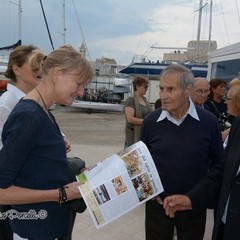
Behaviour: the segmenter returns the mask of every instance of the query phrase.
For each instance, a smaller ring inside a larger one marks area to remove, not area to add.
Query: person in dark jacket
[[[212,168],[210,172],[206,176],[195,188],[184,195],[173,195],[164,199],[164,206],[166,214],[172,218],[174,218],[176,211],[187,210],[191,210],[191,214],[194,216],[203,210],[212,205],[218,206],[214,223],[212,238],[212,240],[238,240],[240,235],[240,229],[239,225],[240,221],[240,147],[239,149],[240,141],[239,137],[240,127],[240,115],[234,119],[229,135],[228,143],[225,149],[223,160],[220,164]]]
[[[204,104],[208,106],[208,110],[214,114],[217,118],[222,132],[223,131],[227,128],[225,127],[227,127],[225,123],[227,122],[228,118],[227,110],[227,106],[224,100],[224,99],[226,92],[226,88],[227,84],[225,80],[218,78],[214,78],[216,79],[211,79],[209,83],[210,85],[210,93],[208,97],[208,100]]]
[[[156,110],[148,114],[144,119],[141,130],[141,139],[147,146],[152,156],[162,182],[164,190],[155,200],[151,200],[146,203],[146,216],[145,220],[146,236],[146,240],[173,240],[174,228],[177,230],[177,238],[187,240],[202,240],[204,236],[206,219],[206,208],[193,218],[188,216],[188,211],[179,212],[175,219],[171,219],[166,215],[161,203],[165,197],[174,194],[183,194],[193,189],[202,179],[207,173],[211,167],[219,163],[222,157],[223,148],[220,129],[216,117],[208,111],[195,105],[190,98],[194,79],[193,75],[190,70],[183,66],[174,64],[169,66],[162,71],[160,75],[160,95],[162,106]]]

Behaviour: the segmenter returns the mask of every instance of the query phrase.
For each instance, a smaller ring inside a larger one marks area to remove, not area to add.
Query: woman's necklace
[[[39,95],[43,104],[46,111],[48,114],[48,108],[45,103],[45,101],[44,101],[42,96],[38,89],[36,87],[35,89]]]

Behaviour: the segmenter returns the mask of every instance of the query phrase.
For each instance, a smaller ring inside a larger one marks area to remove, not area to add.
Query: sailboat
[[[209,41],[200,41],[201,23],[202,8],[203,8],[202,0],[200,0],[199,7],[198,31],[198,32],[196,41],[191,41],[188,43],[194,43],[194,45],[190,46],[186,48],[178,48],[180,47],[172,48],[162,48],[152,46],[151,48],[160,49],[177,49],[174,53],[178,60],[172,61],[153,62],[149,60],[147,62],[145,56],[135,56],[130,64],[118,72],[123,74],[127,74],[131,77],[138,75],[143,75],[147,77],[151,80],[155,80],[159,79],[159,75],[163,69],[172,64],[180,64],[186,67],[192,71],[194,77],[207,77],[208,67],[207,62],[199,61],[199,54],[200,44],[205,44],[205,48],[208,50],[215,50],[218,47],[213,43],[216,41],[211,41],[209,37]],[[188,55],[192,56],[188,59],[181,60],[182,50],[187,50],[185,53]],[[192,58],[193,54],[195,54],[195,59]],[[209,49],[209,47],[213,46],[213,48]],[[210,5],[212,7],[212,0]],[[210,8],[210,12],[212,11]],[[211,18],[211,13],[210,16]]]
[[[109,83],[111,78],[112,80],[117,66],[114,59],[102,58],[92,64],[95,71],[95,75],[93,80],[88,85],[85,89],[83,96],[75,98],[71,106],[71,107],[78,108],[86,110],[90,114],[95,110],[105,111],[123,112],[123,106],[122,101],[125,93],[130,91],[127,85],[129,85],[122,79],[118,78],[114,78],[114,82]],[[79,50],[81,55],[85,58],[88,54],[90,60],[89,52],[88,51],[86,42],[79,22],[78,22],[82,35],[83,41]],[[65,45],[65,33],[66,29],[65,22],[65,0],[63,0],[62,7],[63,5],[63,39]],[[110,62],[109,64],[110,68],[108,73],[108,66],[103,66],[105,61]],[[75,11],[76,17],[78,18],[75,6],[74,1],[72,1]],[[100,79],[100,81],[97,80]]]

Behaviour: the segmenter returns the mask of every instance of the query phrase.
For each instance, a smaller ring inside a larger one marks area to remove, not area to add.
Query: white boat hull
[[[123,105],[121,104],[104,103],[100,102],[95,102],[87,101],[75,100],[72,104],[71,106],[74,107],[85,109],[87,109],[89,113],[92,110],[96,110],[109,111],[122,112],[123,110]]]

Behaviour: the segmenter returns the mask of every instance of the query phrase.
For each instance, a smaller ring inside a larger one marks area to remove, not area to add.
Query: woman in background
[[[41,67],[42,61],[44,57],[44,53],[36,47],[32,45],[21,45],[13,50],[10,55],[7,69],[5,75],[11,82],[7,86],[7,91],[2,94],[0,98],[0,149],[2,148],[2,144],[1,135],[3,127],[8,117],[12,110],[19,101],[22,98],[29,92],[36,87],[39,83],[41,79]]]
[[[214,114],[217,117],[221,131],[224,131],[226,128],[226,123],[228,119],[227,108],[227,106],[224,100],[224,97],[226,93],[226,85],[227,85],[226,81],[222,79],[217,78],[215,79],[211,79],[209,83],[210,85],[210,93],[208,99],[205,103],[208,107],[209,108],[208,110]]]
[[[38,85],[41,75],[41,67],[42,61],[44,57],[44,53],[36,47],[32,45],[26,45],[28,46],[21,45],[13,50],[10,55],[8,63],[8,67],[6,71],[5,75],[10,81],[7,86],[7,90],[1,95],[0,100],[0,150],[3,145],[1,136],[3,127],[9,115],[15,106],[21,98],[25,96],[28,92]],[[13,239],[13,235],[9,227],[7,219],[0,219],[0,232],[1,240],[9,240]],[[0,211],[3,213],[9,210],[9,206],[3,205],[5,206],[0,206]]]
[[[148,89],[149,85],[149,80],[143,77],[139,76],[138,76],[134,78],[132,83],[134,92],[133,96],[131,96],[126,100],[124,109],[125,111],[126,122],[125,129],[125,147],[127,147],[133,144],[139,140],[140,134],[140,129],[144,118],[152,111],[152,107],[151,106],[144,95],[145,95]]]
[[[227,105],[227,110],[228,114],[234,117],[234,118],[240,115],[240,81],[238,82],[232,83],[230,88],[228,92],[225,100]],[[230,128],[224,131],[225,136],[224,137],[224,147],[226,147],[228,141],[228,137],[230,130]],[[222,134],[223,136],[223,133]]]

